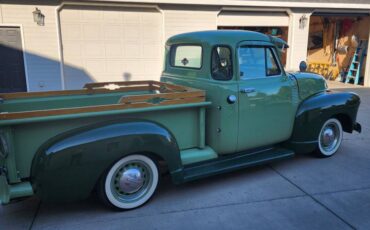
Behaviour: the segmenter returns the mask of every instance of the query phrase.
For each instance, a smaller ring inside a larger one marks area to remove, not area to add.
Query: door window
[[[280,69],[273,53],[271,49],[272,48],[266,48],[266,75],[269,76],[280,75],[281,73]]]
[[[281,71],[276,58],[271,48],[267,47],[249,46],[245,46],[247,47],[242,47],[238,49],[239,61],[239,67],[241,80],[252,78],[262,78],[268,76],[280,75]]]
[[[230,48],[225,46],[216,46],[212,51],[212,56],[211,71],[213,79],[218,80],[228,80],[232,79],[232,57]]]

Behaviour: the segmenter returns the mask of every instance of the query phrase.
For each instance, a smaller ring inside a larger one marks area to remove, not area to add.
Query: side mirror
[[[299,65],[299,68],[300,72],[306,72],[307,68],[307,63],[305,61],[301,61]]]

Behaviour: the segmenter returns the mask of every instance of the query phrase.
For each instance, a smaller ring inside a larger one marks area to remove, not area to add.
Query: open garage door
[[[162,14],[154,9],[142,8],[135,8],[95,6],[67,6],[62,9],[60,13],[61,32],[64,66],[63,66],[65,89],[72,89],[81,88],[85,83],[90,82],[121,81],[151,79],[158,80],[162,69]]]
[[[254,31],[278,37],[288,42],[289,20],[289,16],[284,12],[271,12],[249,11],[222,11],[218,16],[218,29],[237,30],[245,30]],[[285,67],[287,56],[285,50],[282,56],[282,62]]]
[[[307,52],[308,70],[319,74],[330,80],[335,80],[348,83],[363,84],[366,82],[367,54],[369,43],[369,30],[370,18],[368,13],[314,12],[310,18],[308,43],[307,48]]]

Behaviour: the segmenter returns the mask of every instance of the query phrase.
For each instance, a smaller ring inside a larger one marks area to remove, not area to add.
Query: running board
[[[232,171],[253,166],[264,164],[275,161],[292,157],[296,154],[291,150],[279,148],[274,148],[270,149],[247,154],[234,154],[230,156],[222,156],[217,159],[205,162],[187,166],[184,169],[184,182],[193,180],[218,174]]]

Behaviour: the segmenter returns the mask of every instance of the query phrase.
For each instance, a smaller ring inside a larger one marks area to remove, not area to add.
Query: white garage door
[[[266,27],[276,26],[287,27],[289,26],[289,17],[286,13],[282,12],[257,12],[235,11],[222,11],[218,16],[218,26],[237,26]]]
[[[81,88],[85,83],[90,82],[140,80],[148,79],[158,80],[162,69],[162,28],[162,15],[157,11],[153,9],[112,7],[89,7],[69,6],[62,9],[60,15],[64,65],[63,70],[64,74],[65,88],[70,89]]]

